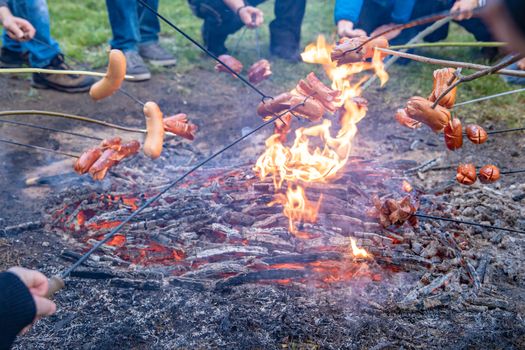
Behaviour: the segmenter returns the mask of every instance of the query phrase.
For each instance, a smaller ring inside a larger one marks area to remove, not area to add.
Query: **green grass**
[[[52,24],[52,33],[60,43],[66,54],[95,66],[104,66],[106,62],[106,52],[111,34],[104,0],[83,0],[74,2],[64,1],[49,1]],[[404,100],[413,95],[428,95],[432,86],[432,72],[436,67],[415,62],[405,66],[396,65],[390,69],[391,77],[386,89],[381,91],[386,105],[402,106]],[[487,102],[474,104],[458,109],[458,115],[467,121],[473,121],[502,120],[512,126],[522,123],[520,107],[525,104],[525,94],[500,98]],[[302,30],[302,46],[315,40],[320,33],[329,38],[334,38],[333,14],[334,0],[309,0]],[[179,63],[175,71],[181,74],[199,67],[210,69],[209,61],[202,60],[200,51],[191,43],[162,22],[161,42],[177,55]],[[202,21],[192,14],[186,0],[161,1],[160,12],[193,37],[200,40],[200,28]],[[497,76],[490,76],[460,86],[458,93],[458,101],[462,101],[515,88],[505,83]],[[306,64],[292,65],[276,60],[272,68],[275,74],[272,78],[273,83],[285,90],[293,87],[299,77],[303,76],[312,70],[322,72],[320,67]],[[479,50],[474,48],[440,48],[438,49],[421,49],[417,53],[434,57],[488,64],[479,55]],[[256,58],[254,31],[247,31],[236,55],[242,62],[253,62]],[[452,25],[448,41],[474,41],[473,37],[458,26]],[[260,39],[263,56],[268,56],[269,26],[263,26],[260,30]],[[273,1],[269,1],[260,6],[265,13],[265,20],[268,24],[273,18]],[[232,49],[241,35],[240,31],[228,39],[227,46]]]

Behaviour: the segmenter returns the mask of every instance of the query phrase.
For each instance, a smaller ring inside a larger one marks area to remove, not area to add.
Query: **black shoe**
[[[0,55],[0,68],[18,68],[29,65],[29,56],[27,52],[23,53],[18,52],[7,49],[2,47]]]
[[[281,59],[283,59],[291,63],[295,63],[302,62],[302,59],[300,54],[298,50],[291,49],[286,47],[287,48],[279,47],[271,47],[270,49],[271,55]]]
[[[33,75],[32,86],[41,89],[52,89],[64,92],[71,93],[84,92],[88,91],[95,81],[94,77],[68,74],[49,74],[35,73]],[[64,58],[62,54],[58,54],[45,69],[64,70],[68,70],[71,68],[64,62]]]
[[[160,66],[174,66],[177,62],[175,56],[168,51],[159,44],[155,42],[156,43],[143,44],[139,45],[139,55],[144,59],[148,61],[153,65]]]

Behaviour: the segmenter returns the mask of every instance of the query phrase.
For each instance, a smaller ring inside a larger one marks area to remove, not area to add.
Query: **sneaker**
[[[29,56],[27,52],[23,53],[18,52],[10,50],[6,48],[2,47],[0,53],[0,68],[18,68],[29,65]]]
[[[41,89],[52,89],[64,92],[71,93],[85,92],[89,90],[91,86],[95,83],[95,79],[93,77],[87,76],[67,74],[68,75],[60,74],[52,74],[34,73],[32,81],[32,86]],[[65,63],[63,54],[58,54],[45,69],[64,70],[70,70],[70,67]]]
[[[139,53],[142,58],[148,61],[153,65],[162,66],[170,66],[175,65],[177,61],[175,57],[158,43],[153,43],[143,44],[139,45]]]
[[[133,76],[133,79],[127,79],[136,82],[141,81],[149,80],[151,78],[151,74],[149,70],[144,61],[137,51],[123,51],[126,58],[126,74]]]

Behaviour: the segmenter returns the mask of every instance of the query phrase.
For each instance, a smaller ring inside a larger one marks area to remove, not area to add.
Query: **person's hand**
[[[337,24],[337,32],[340,38],[341,37],[346,37],[351,38],[355,37],[366,36],[367,34],[364,30],[360,29],[354,29],[354,25],[353,22],[346,20],[339,20]]]
[[[522,59],[517,62],[517,65],[518,69],[523,70],[525,70],[525,58]]]
[[[370,36],[372,37],[385,31],[390,29],[397,25],[394,23],[389,23],[391,24],[386,24],[381,26],[377,28],[372,32]],[[400,28],[395,30],[391,31],[383,35],[386,39],[390,41],[391,40],[398,36],[401,32]]]
[[[264,13],[259,9],[255,7],[251,6],[246,6],[241,8],[238,12],[240,18],[243,23],[249,28],[255,28],[261,26],[264,21]]]
[[[33,298],[36,306],[36,315],[35,320],[39,319],[39,318],[52,315],[56,312],[56,307],[55,303],[45,297],[48,290],[48,278],[40,272],[20,267],[14,267],[7,270],[14,274],[25,284]]]
[[[2,24],[8,35],[11,39],[19,41],[26,41],[31,40],[34,36],[36,32],[35,28],[31,24],[31,23],[24,19],[18,17],[12,16],[8,16],[2,20]]]
[[[477,7],[478,7],[478,1],[476,0],[456,0],[456,1],[450,11],[451,13],[461,11],[468,11],[466,12],[455,16],[455,19],[460,21],[469,19],[472,17],[473,13],[472,11]]]

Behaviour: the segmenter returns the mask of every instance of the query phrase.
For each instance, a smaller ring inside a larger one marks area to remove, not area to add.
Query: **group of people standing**
[[[4,67],[18,67],[26,65],[39,68],[68,69],[59,45],[50,35],[50,19],[46,0],[0,0],[0,21],[4,23],[3,44],[0,59],[0,65]],[[156,14],[145,7],[138,0],[105,0],[113,37],[109,43],[111,48],[122,50],[127,58],[127,71],[137,82],[152,78],[147,63],[160,66],[170,66],[176,64],[175,56],[159,44],[160,23]],[[338,34],[342,37],[369,35],[375,31],[419,17],[437,12],[473,9],[483,4],[483,0],[336,0],[334,16]],[[202,39],[206,48],[216,55],[227,54],[226,38],[243,27],[254,28],[264,24],[264,13],[256,7],[266,0],[187,0],[195,15],[204,20],[202,27]],[[275,0],[275,18],[270,24],[270,52],[273,56],[293,62],[300,61],[300,50],[301,28],[306,6],[306,0]],[[86,92],[95,81],[90,76],[34,74],[32,84],[38,88],[50,88],[67,92]],[[463,17],[458,21],[480,41],[492,41],[491,35],[479,18],[470,19]],[[423,28],[415,27],[401,33],[391,32],[388,39],[394,44],[405,43]],[[444,26],[426,39],[434,42],[446,38],[449,26]],[[149,7],[158,10],[159,0],[146,0]],[[486,56],[492,59],[496,49],[485,49]],[[20,38],[12,34],[18,31],[23,34]]]

